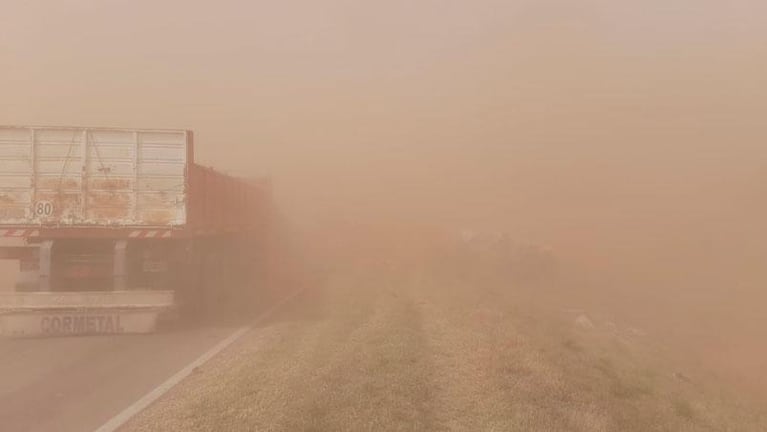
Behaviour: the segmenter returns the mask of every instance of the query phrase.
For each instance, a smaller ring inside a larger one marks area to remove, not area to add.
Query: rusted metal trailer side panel
[[[186,225],[186,168],[192,161],[192,136],[190,131],[61,127],[0,126],[0,225],[13,226],[52,226],[64,228],[138,226],[171,227]]]
[[[266,225],[270,203],[270,185],[265,181],[250,181],[225,175],[212,169],[194,164],[193,132],[184,130],[113,129],[108,128],[0,126],[0,237],[13,236],[52,238],[173,238],[241,231],[250,231]]]
[[[257,229],[265,224],[268,217],[268,210],[270,203],[270,187],[267,181],[249,181],[220,173],[212,169],[196,165],[191,165],[189,171],[188,215],[189,229],[199,233],[250,231]]]

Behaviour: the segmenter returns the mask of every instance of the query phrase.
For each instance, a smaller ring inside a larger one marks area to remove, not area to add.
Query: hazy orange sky
[[[0,123],[178,128],[195,129],[200,161],[237,174],[272,174],[282,204],[299,218],[383,218],[434,222],[457,228],[506,229],[522,240],[552,245],[566,255],[600,263],[618,259],[661,265],[673,256],[678,262],[703,260],[758,269],[764,259],[767,134],[767,3],[760,1],[669,0],[623,1],[408,1],[366,2],[354,1],[220,2],[61,0],[13,2],[6,0],[0,20]],[[737,255],[718,253],[723,247],[745,251]]]

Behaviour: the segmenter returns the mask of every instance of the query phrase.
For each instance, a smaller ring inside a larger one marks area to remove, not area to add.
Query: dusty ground
[[[623,329],[595,318],[578,326],[573,319],[580,313],[536,302],[535,286],[517,287],[504,283],[480,284],[477,279],[439,278],[428,272],[343,271],[292,304],[281,316],[258,329],[200,370],[126,426],[125,431],[354,431],[375,430],[398,431],[767,431],[767,414],[710,379],[680,369],[635,329]]]

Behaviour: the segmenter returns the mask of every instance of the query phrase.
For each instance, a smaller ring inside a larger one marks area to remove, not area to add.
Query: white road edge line
[[[240,328],[185,367],[177,372],[164,382],[136,401],[128,407],[98,428],[95,432],[114,432],[123,426],[132,418],[165,394],[193,372],[197,368],[201,366],[270,316],[278,309],[302,293],[305,289],[301,289],[280,301],[257,318],[250,324]]]

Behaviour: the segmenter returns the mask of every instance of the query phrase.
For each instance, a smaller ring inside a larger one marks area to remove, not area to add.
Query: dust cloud
[[[709,1],[520,1],[258,2],[114,2],[82,0],[7,3],[0,18],[1,122],[5,124],[80,125],[194,129],[198,161],[238,175],[271,175],[281,209],[311,240],[313,250],[337,250],[337,268],[353,257],[374,256],[383,260],[408,254],[413,260],[462,231],[505,232],[515,241],[546,246],[570,270],[574,281],[561,287],[575,307],[601,308],[676,344],[708,366],[737,381],[766,386],[767,322],[762,306],[766,295],[767,135],[763,119],[767,109],[767,6],[759,0]]]

